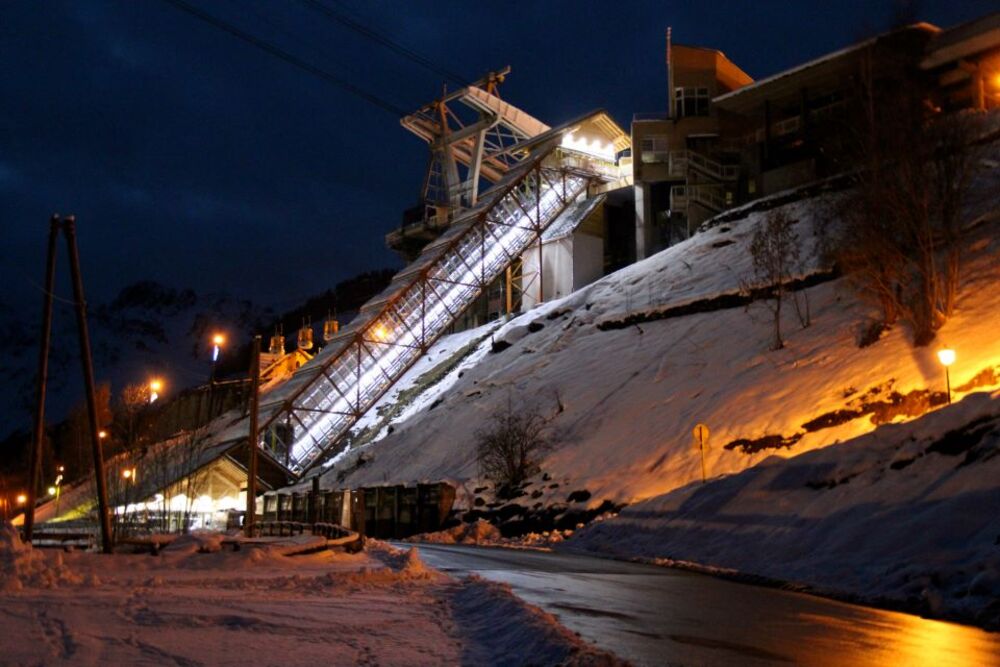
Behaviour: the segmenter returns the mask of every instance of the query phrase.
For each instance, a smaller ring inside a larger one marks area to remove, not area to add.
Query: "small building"
[[[667,44],[668,83],[668,110],[664,113],[640,113],[633,116],[632,133],[636,244],[636,258],[641,259],[689,237],[705,220],[735,203],[740,179],[739,153],[730,138],[732,131],[725,125],[728,119],[717,111],[713,101],[717,97],[751,84],[753,79],[717,49]]]

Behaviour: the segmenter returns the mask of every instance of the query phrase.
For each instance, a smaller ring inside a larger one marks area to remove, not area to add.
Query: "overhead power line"
[[[461,86],[468,86],[470,82],[460,75],[440,66],[424,56],[401,44],[395,40],[335,10],[318,0],[299,0],[303,5],[383,46],[435,73]]]
[[[335,85],[354,95],[400,118],[408,115],[408,111],[328,71],[303,60],[273,44],[251,34],[222,19],[218,18],[183,0],[163,0],[172,6],[256,47],[267,53],[327,82]]]

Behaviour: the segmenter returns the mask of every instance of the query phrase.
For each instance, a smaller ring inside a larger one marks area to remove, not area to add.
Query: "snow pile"
[[[416,543],[459,544],[528,549],[549,550],[575,534],[572,529],[531,532],[515,537],[503,537],[496,526],[482,519],[477,519],[474,523],[462,524],[443,531],[421,534],[407,538],[403,541]]]
[[[7,593],[17,592],[25,588],[57,588],[67,585],[76,585],[84,583],[84,578],[76,574],[64,563],[62,553],[58,551],[48,555],[22,542],[15,528],[8,523],[4,523],[0,528],[0,591]],[[90,577],[88,583],[97,584],[96,577]]]
[[[463,654],[463,664],[516,665],[527,664],[550,665],[627,665],[612,654],[594,648],[561,625],[554,616],[522,601],[514,595],[508,585],[488,581],[471,574],[455,592],[451,599],[453,618],[468,639],[474,641]]]
[[[407,539],[406,541],[415,542],[423,542],[443,544],[474,544],[497,543],[501,538],[499,528],[484,520],[478,519],[474,522],[460,525],[444,530],[432,533],[421,534]]]
[[[420,581],[439,582],[445,579],[444,575],[426,565],[421,558],[417,547],[400,549],[380,540],[367,540],[366,545],[367,552],[381,563],[382,567],[366,567],[358,575],[351,575],[346,578],[347,583],[357,585],[373,585]]]
[[[851,441],[787,459],[772,457],[739,474],[688,486],[624,509],[618,517],[586,527],[564,547],[624,558],[639,558],[671,564],[689,562],[803,585],[814,590],[932,615],[957,618],[1000,629],[1000,443],[1000,392],[969,395],[961,402],[904,424],[890,424]]]
[[[218,532],[198,530],[179,536],[167,542],[163,552],[181,554],[206,553],[216,553],[222,550],[222,542],[226,536]]]
[[[496,545],[512,548],[521,548],[550,549],[563,542],[574,534],[574,530],[570,529],[561,530],[555,529],[550,531],[534,532],[530,532],[518,537],[504,538],[497,541]]]

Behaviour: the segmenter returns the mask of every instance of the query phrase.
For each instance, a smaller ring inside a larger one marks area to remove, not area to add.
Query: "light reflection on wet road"
[[[784,665],[912,667],[931,666],[1000,665],[1000,635],[969,627],[837,602],[812,596],[741,584],[683,571],[569,554],[449,545],[420,544],[421,555],[429,565],[461,577],[473,572],[487,579],[508,583],[521,598],[559,617],[560,621],[585,639],[639,665]]]

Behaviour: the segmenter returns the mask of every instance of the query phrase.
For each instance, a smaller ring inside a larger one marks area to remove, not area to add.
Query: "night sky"
[[[426,145],[400,127],[396,117],[157,0],[5,1],[0,6],[0,231],[0,312],[37,311],[48,216],[54,212],[76,213],[89,298],[107,300],[125,285],[143,278],[202,291],[226,291],[283,310],[357,272],[398,262],[383,246],[383,234],[399,223],[401,211],[416,201],[427,156]],[[323,0],[329,5],[472,81],[493,67],[513,66],[501,95],[551,125],[603,106],[626,128],[633,112],[664,110],[665,103],[664,30],[672,24],[675,42],[718,47],[753,77],[762,77],[843,46],[889,25],[891,2],[556,2],[485,1],[470,3]],[[443,79],[296,2],[189,0],[200,7],[408,110],[439,94]],[[937,0],[920,3],[919,17],[943,27],[974,18],[996,7],[994,0]]]

